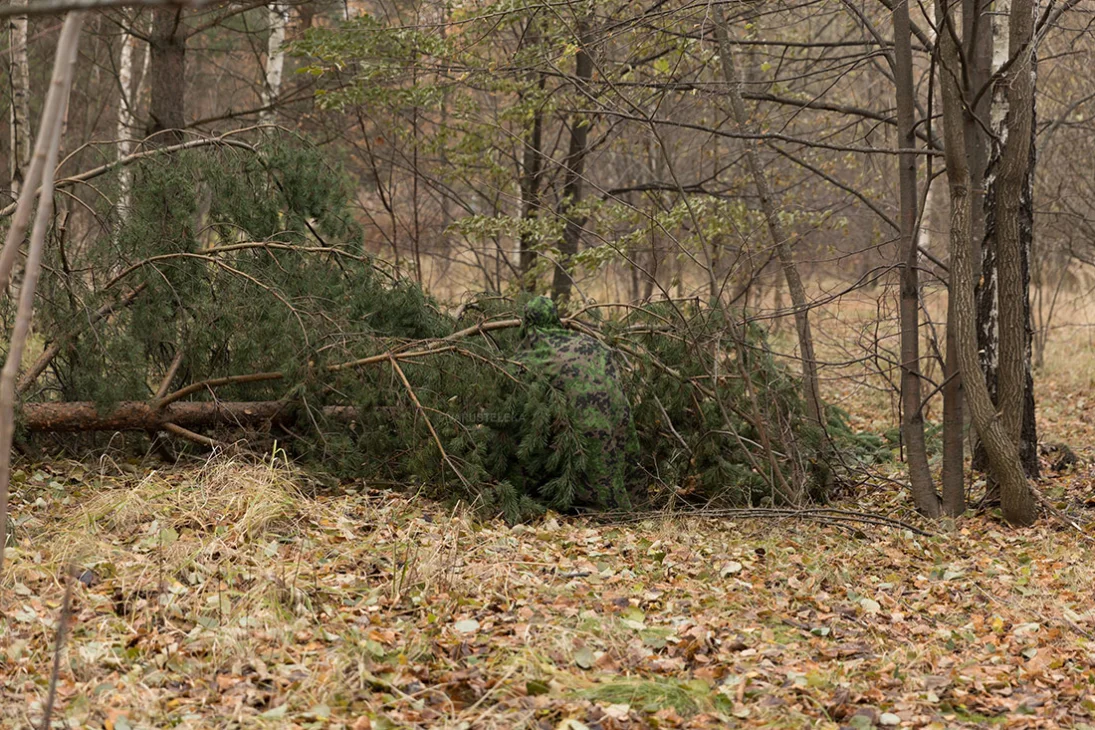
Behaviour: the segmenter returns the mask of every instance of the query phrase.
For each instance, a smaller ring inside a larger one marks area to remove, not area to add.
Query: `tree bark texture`
[[[1029,299],[1023,276],[1024,264],[1021,211],[1031,158],[1030,153],[1033,125],[1033,72],[1029,44],[1033,37],[1034,12],[1032,0],[1013,0],[1009,48],[1014,61],[1000,82],[1007,90],[1007,118],[995,183],[995,243],[997,259],[997,294],[999,318],[997,405],[1003,425],[1010,438],[1019,443],[1023,420],[1027,345],[1024,301]]]
[[[1020,456],[1028,476],[1035,479],[1039,472],[1031,356],[1032,343],[1029,295],[1029,259],[1033,233],[1033,176],[1035,157],[1034,103],[1036,59],[1029,45],[1033,35],[1034,11],[1032,0],[1007,0],[995,8],[992,61],[993,71],[998,70],[1014,55],[1015,61],[994,87],[989,118],[999,144],[994,144],[985,170],[984,231],[977,299],[979,345],[982,365],[993,400],[1020,446]],[[974,454],[974,468],[986,470],[988,457],[979,443]]]
[[[948,300],[943,393],[943,453],[941,475],[943,512],[956,517],[965,511],[965,418],[963,378],[958,362],[955,299],[952,295]],[[964,139],[971,182],[971,211],[970,230],[971,240],[979,242],[984,238],[985,197],[984,192],[985,172],[987,164],[987,138],[980,122],[988,118],[991,98],[986,94],[981,96],[972,112],[966,110],[963,116]],[[963,37],[965,46],[967,90],[983,88],[991,75],[992,25],[985,0],[962,0]],[[980,276],[980,257],[976,260],[975,280]]]
[[[978,356],[974,288],[974,250],[971,235],[971,216],[970,173],[966,154],[963,124],[964,106],[960,83],[961,68],[955,34],[944,30],[937,35],[940,58],[939,80],[943,109],[946,166],[951,198],[951,295],[954,299],[956,347],[960,367],[965,376],[965,389],[974,424],[987,452],[991,475],[1000,484],[1004,518],[1013,525],[1029,525],[1035,520],[1035,502],[1020,461],[1017,443],[1010,438],[992,402]],[[955,26],[946,0],[936,0],[936,20],[941,29]]]
[[[151,95],[150,124],[147,131],[149,135],[157,134],[156,143],[163,145],[178,143],[183,139],[181,131],[186,126],[184,113],[186,96],[186,37],[182,8],[170,7],[154,7],[152,15],[150,75]]]
[[[267,45],[267,53],[264,84],[261,96],[261,103],[264,108],[260,115],[260,121],[265,124],[275,124],[277,116],[276,111],[273,107],[280,93],[282,83],[285,57],[284,45],[289,16],[289,6],[279,2],[271,3],[268,12],[269,34]]]
[[[29,94],[28,33],[28,16],[14,16],[9,19],[10,78],[11,99],[10,118],[10,184],[12,195],[17,197],[22,189],[31,155],[31,140]],[[27,0],[11,0],[11,5],[18,7],[25,6]]]
[[[160,431],[169,423],[189,429],[223,426],[239,427],[263,424],[288,425],[296,419],[298,413],[292,404],[281,401],[234,402],[175,402],[160,408],[153,402],[130,401],[120,403],[108,410],[100,411],[94,402],[27,403],[22,406],[21,423],[28,432]],[[327,406],[321,410],[324,417],[341,421],[352,421],[357,415],[357,409],[347,406]]]
[[[542,201],[541,190],[544,160],[543,155],[543,107],[538,104],[527,130],[525,144],[523,152],[520,184],[521,196],[521,219],[529,224],[539,216]],[[535,264],[535,237],[531,231],[522,230],[519,240],[518,262],[522,288],[530,289],[534,286],[530,278],[530,272]],[[539,35],[536,16],[529,20],[526,32],[526,41],[530,48],[536,48],[539,44]],[[528,81],[535,84],[539,95],[546,89],[546,75],[538,70],[530,70]]]
[[[584,187],[584,170],[588,147],[588,140],[592,119],[587,115],[575,115],[571,118],[569,147],[565,162],[564,181],[560,211],[566,221],[559,249],[559,258],[554,273],[552,289],[556,302],[563,303],[569,298],[573,283],[572,275],[569,269],[571,259],[577,252],[585,219],[576,210],[581,203]],[[579,44],[575,64],[575,78],[580,91],[586,89],[593,73],[593,64],[589,20],[584,20],[579,25]]]
[[[755,187],[766,225],[787,283],[792,302],[803,371],[803,394],[808,420],[819,429],[820,439],[819,457],[823,462],[828,454],[828,440],[823,404],[821,399],[818,369],[810,326],[807,297],[794,259],[789,240],[778,216],[778,211],[754,145],[748,141],[743,141],[742,147],[748,170]],[[722,70],[736,128],[739,133],[750,133],[754,131],[743,101],[740,78],[737,71],[721,5],[715,4],[712,8]]]

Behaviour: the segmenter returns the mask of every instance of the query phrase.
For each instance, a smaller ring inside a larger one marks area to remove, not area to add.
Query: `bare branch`
[[[75,11],[97,10],[120,7],[180,7],[199,8],[210,3],[214,0],[50,0],[31,4],[24,7],[17,7],[9,5],[0,8],[0,17],[58,15]]]

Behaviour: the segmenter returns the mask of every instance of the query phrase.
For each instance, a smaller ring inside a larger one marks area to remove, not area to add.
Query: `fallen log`
[[[91,402],[24,403],[21,410],[21,425],[30,432],[152,431],[165,430],[170,424],[187,429],[221,426],[242,427],[264,424],[289,425],[301,415],[298,404],[279,401],[235,402],[174,402],[160,408],[154,403],[139,401],[120,402],[107,412],[100,412],[96,404]],[[325,418],[349,422],[357,417],[357,409],[349,406],[327,406],[319,409]]]

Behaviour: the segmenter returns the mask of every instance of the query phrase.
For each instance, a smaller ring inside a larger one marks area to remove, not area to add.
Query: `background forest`
[[[187,723],[174,709],[232,705],[235,722],[310,727],[486,726],[629,727],[755,723],[944,726],[1029,714],[1048,727],[1090,716],[1092,614],[1079,598],[1092,586],[1089,565],[1091,328],[1095,227],[1092,181],[1095,42],[1088,0],[887,0],[727,1],[122,2],[7,1],[0,173],[0,312],[8,341],[0,394],[0,673],[25,679],[29,708],[8,713],[22,723],[48,722],[58,690],[69,726]],[[522,306],[539,293],[558,303],[566,327],[615,349],[638,437],[628,476],[636,509],[574,519],[575,543],[556,520],[575,511],[590,457],[565,397],[531,381],[520,358]],[[138,666],[157,670],[139,709],[111,710],[84,691],[103,668]],[[572,632],[488,669],[479,664],[535,623],[523,600]],[[829,567],[786,527],[742,526],[751,520],[798,520],[809,539],[882,572]],[[680,596],[749,587],[779,609],[735,602],[742,628],[719,607]],[[295,680],[286,642],[341,647]],[[167,685],[199,667],[214,672],[215,699]],[[893,532],[868,556],[824,530]],[[985,675],[967,684],[939,658],[955,651]],[[984,567],[976,546],[1028,540]],[[890,655],[912,635],[934,635],[920,657]],[[775,643],[787,647],[775,674],[752,674]],[[911,610],[956,616],[952,624],[904,624]],[[603,612],[566,598],[566,590],[603,594]],[[726,545],[706,520],[730,520],[737,531]],[[1024,604],[1030,584],[1050,586],[1036,609]],[[683,567],[721,551],[716,571]],[[972,608],[990,592],[1002,608],[991,614]],[[492,550],[523,577],[492,571]],[[83,629],[62,661],[65,628]],[[141,623],[133,644],[114,620]],[[575,683],[571,666],[606,677]],[[1011,692],[1036,677],[1050,690]],[[819,645],[836,672],[814,668]],[[771,622],[800,633],[778,642]],[[1002,686],[992,666],[1014,667]],[[43,662],[58,648],[52,680]]]
[[[154,411],[195,394],[242,401],[299,399],[307,368],[378,355],[383,338],[445,337],[508,300],[516,313],[522,291],[545,292],[581,311],[637,328],[633,306],[669,301],[669,327],[686,330],[687,347],[673,354],[706,374],[758,345],[746,331],[765,332],[762,357],[803,376],[796,400],[779,407],[817,429],[840,415],[824,404],[823,381],[886,392],[918,508],[930,515],[964,509],[961,442],[972,430],[963,409],[960,346],[945,306],[951,245],[970,251],[977,298],[977,346],[989,391],[1019,447],[1027,475],[1038,473],[1031,366],[1042,361],[1054,313],[1084,287],[1086,206],[1079,161],[1084,142],[1083,37],[1083,5],[942,5],[898,13],[884,4],[613,6],[603,5],[233,4],[186,8],[105,10],[91,16],[73,81],[58,177],[57,224],[50,228],[38,325],[45,351],[20,379],[18,391],[32,400],[108,403],[160,400]],[[26,173],[58,27],[54,16],[37,14],[12,26],[8,164],[13,197]],[[741,473],[705,471],[707,482],[738,483],[749,473],[794,503],[809,487],[773,473],[771,407],[754,399],[744,425],[718,424],[714,413],[702,418],[707,432],[748,429],[747,442],[727,434],[712,450],[737,449]],[[360,388],[323,381],[310,402],[376,411],[377,382]],[[1008,519],[1029,523],[1034,506],[1001,452],[992,479],[1004,488]],[[931,484],[924,419],[947,420],[942,499]],[[946,106],[951,101],[963,144],[969,182],[954,180],[945,164]],[[962,238],[950,235],[954,184],[970,192]],[[486,375],[475,396],[461,396],[459,408],[489,410],[499,405],[473,401],[500,387]],[[871,301],[877,316],[848,315],[825,304]],[[849,446],[813,436],[818,461]],[[682,413],[667,413],[651,439],[671,436]],[[432,410],[458,395],[421,385]],[[997,441],[982,437],[977,463],[987,468]],[[955,49],[934,41],[939,22],[950,23]],[[88,429],[75,413],[63,426],[51,411],[50,428]],[[716,355],[702,339],[738,343]],[[406,300],[413,285],[438,304]],[[815,338],[838,349],[818,358]],[[274,387],[254,374],[281,372]],[[414,411],[405,392],[392,406]],[[386,304],[390,283],[400,304]]]

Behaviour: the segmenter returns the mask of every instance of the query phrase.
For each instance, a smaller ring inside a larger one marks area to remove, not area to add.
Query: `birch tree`
[[[973,421],[987,454],[991,475],[1000,485],[1004,518],[1013,525],[1028,525],[1035,520],[1035,502],[1019,457],[1018,444],[1010,435],[991,398],[978,355],[974,285],[975,263],[974,242],[971,235],[971,179],[966,147],[964,124],[965,106],[958,41],[960,37],[958,24],[948,0],[936,0],[936,22],[941,31],[938,35],[940,65],[939,81],[943,110],[946,169],[951,201],[951,242],[950,295],[955,301],[952,311],[956,319],[948,325],[955,327],[957,357],[963,374],[966,393]]]
[[[289,14],[289,6],[278,1],[270,5],[268,12],[269,34],[267,44],[267,52],[264,83],[261,95],[262,110],[260,114],[260,121],[264,124],[275,124],[277,115],[274,107],[281,89],[284,65],[284,45]]]
[[[118,66],[119,102],[116,124],[117,155],[119,159],[126,157],[133,151],[133,140],[138,129],[137,110],[140,97],[140,86],[147,75],[150,47],[128,31],[123,30]],[[118,175],[119,193],[117,206],[120,215],[123,221],[129,208],[129,202],[132,173],[128,166],[122,166]],[[135,51],[138,46],[142,49],[139,71],[135,74]]]
[[[31,139],[29,101],[28,28],[28,18],[24,15],[10,17],[9,23],[10,73],[11,96],[10,123],[10,177],[12,194],[17,197],[22,189],[26,168],[30,161],[31,151]],[[27,0],[11,0],[11,6],[22,7],[26,5]]]

